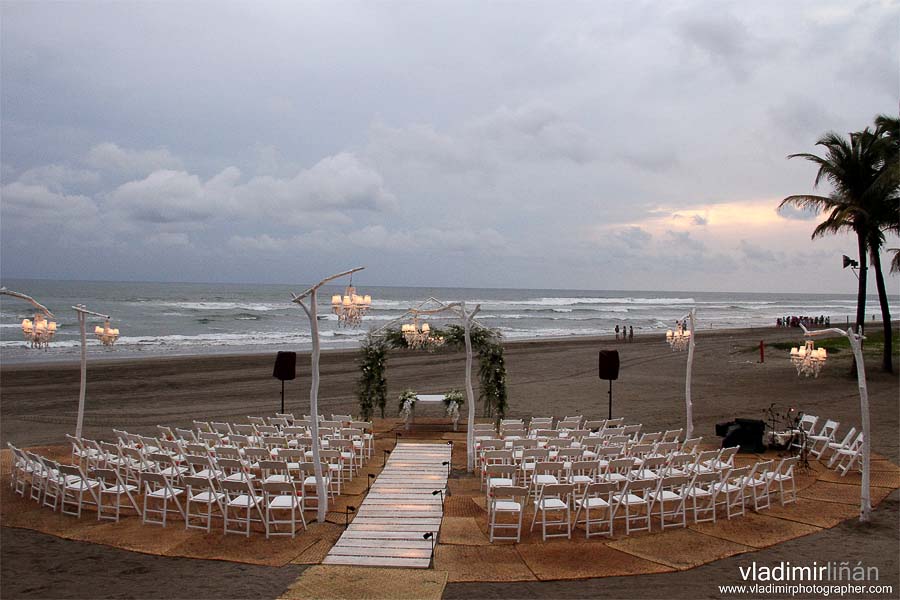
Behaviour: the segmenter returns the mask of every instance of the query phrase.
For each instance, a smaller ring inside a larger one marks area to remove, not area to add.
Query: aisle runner
[[[443,512],[442,495],[433,495],[433,490],[442,490],[446,487],[448,467],[443,463],[451,460],[451,447],[447,444],[426,444],[400,443],[393,450],[385,468],[373,484],[370,492],[359,508],[355,518],[324,560],[323,564],[428,568],[433,540],[423,539],[424,534],[430,532],[436,537],[440,528]]]

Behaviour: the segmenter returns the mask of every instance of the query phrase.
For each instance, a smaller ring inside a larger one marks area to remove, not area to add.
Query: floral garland
[[[464,404],[464,395],[459,390],[453,389],[446,393],[443,401],[446,407],[447,414],[453,421],[455,427],[458,422],[460,415],[459,407]]]

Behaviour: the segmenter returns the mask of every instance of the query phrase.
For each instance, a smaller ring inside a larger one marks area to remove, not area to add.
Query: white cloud
[[[34,185],[43,185],[53,190],[60,191],[69,186],[93,186],[100,182],[100,175],[95,171],[74,168],[64,165],[52,164],[31,168],[19,175],[18,179],[19,183]]]
[[[165,148],[146,150],[133,150],[123,148],[114,143],[106,142],[92,147],[84,158],[84,163],[91,167],[104,172],[127,177],[145,175],[161,169],[177,169],[181,167],[181,161],[171,154],[169,150]]]
[[[4,217],[4,225],[8,225],[6,220],[14,221],[18,228],[41,228],[48,234],[54,234],[53,228],[61,225],[74,223],[86,227],[101,225],[97,220],[98,210],[93,200],[83,195],[69,195],[50,190],[46,186],[23,183],[19,181],[0,187],[1,204]]]
[[[207,193],[206,187],[197,176],[182,171],[160,170],[152,173],[142,180],[128,182],[118,187],[108,195],[108,200],[113,208],[139,221],[153,223],[163,223],[204,221],[214,217],[225,196]]]

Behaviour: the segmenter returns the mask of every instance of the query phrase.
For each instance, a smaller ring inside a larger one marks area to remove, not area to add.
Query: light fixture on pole
[[[866,338],[849,327],[846,331],[836,328],[811,331],[807,330],[803,323],[799,323],[806,337],[812,337],[833,334],[842,335],[848,339],[851,350],[854,355],[860,401],[862,449],[862,471],[860,491],[860,522],[868,522],[871,517],[870,462],[871,448],[870,425],[870,415],[864,359],[862,353],[862,341]]]
[[[813,376],[817,378],[820,371],[827,359],[827,352],[825,348],[815,348],[813,340],[806,340],[805,346],[793,347],[790,352],[790,359],[797,371],[798,375]]]
[[[668,330],[666,333],[666,340],[673,351],[683,351],[688,348],[690,342],[691,334],[691,330],[685,330],[685,325],[683,320],[678,322],[677,326],[675,330]]]
[[[409,348],[414,349],[433,349],[443,345],[445,341],[443,337],[432,335],[432,331],[429,324],[426,322],[419,325],[419,321],[418,316],[414,316],[412,322],[401,325],[401,332]]]
[[[109,342],[101,341],[106,346],[110,348],[118,337],[118,329],[109,329],[110,316],[88,310],[84,305],[76,305],[71,308],[76,311],[80,329],[81,347],[81,368],[79,401],[76,425],[75,437],[80,438],[82,433],[83,420],[85,405],[86,381],[86,363],[87,359],[86,352],[87,339],[86,328],[86,318],[88,315],[102,318],[105,320],[105,326],[101,331],[110,331]],[[113,340],[112,332],[116,332]]]
[[[26,340],[30,342],[32,348],[42,348],[46,350],[50,341],[57,330],[57,322],[50,320],[56,317],[45,307],[29,296],[15,291],[9,290],[5,287],[0,287],[0,295],[6,295],[24,300],[42,312],[36,313],[33,321],[26,318],[22,323],[22,329]]]
[[[336,294],[332,296],[332,311],[338,318],[339,326],[346,327],[358,327],[363,317],[371,307],[371,295],[358,295],[352,284],[352,274],[351,276],[350,283],[346,288],[344,294]]]
[[[119,328],[111,328],[109,319],[107,318],[103,327],[99,326],[99,325],[95,327],[94,334],[101,343],[106,347],[112,347],[119,337]]]
[[[679,351],[688,350],[688,354],[685,383],[686,439],[691,438],[693,433],[691,386],[692,368],[695,344],[695,338],[694,333],[695,329],[696,309],[692,309],[689,313],[678,322],[675,330],[668,330],[666,334],[666,340],[673,351]],[[689,328],[685,329],[687,323]]]
[[[292,295],[292,301],[302,307],[309,319],[312,348],[311,361],[310,413],[312,416],[310,422],[310,430],[312,441],[312,460],[318,500],[317,509],[317,521],[321,523],[325,522],[328,505],[327,489],[325,485],[320,457],[320,444],[318,420],[318,395],[320,374],[319,370],[320,356],[320,343],[318,325],[318,314],[317,293],[320,287],[337,278],[349,275],[364,268],[360,267],[329,276],[299,295]],[[349,315],[351,311],[343,311],[344,306],[342,298],[340,313],[333,301],[333,309],[339,317],[339,322],[343,322],[340,315],[345,314]],[[352,286],[348,286],[348,303],[352,306],[354,293]],[[371,301],[371,297],[363,297],[363,302],[367,308]],[[308,302],[303,301],[308,298]]]
[[[57,330],[57,323],[54,321],[48,321],[41,313],[36,313],[34,317],[33,321],[27,318],[22,321],[22,330],[25,337],[26,341],[30,342],[31,348],[41,348],[46,350]]]

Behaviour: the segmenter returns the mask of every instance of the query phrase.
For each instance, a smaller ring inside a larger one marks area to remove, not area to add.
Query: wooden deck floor
[[[400,443],[393,450],[384,469],[374,482],[368,495],[359,508],[353,521],[323,561],[327,564],[429,568],[433,540],[424,539],[423,535],[431,531],[436,538],[440,529],[443,507],[441,495],[433,495],[433,491],[446,488],[448,467],[443,463],[451,460],[451,447],[447,444]]]

